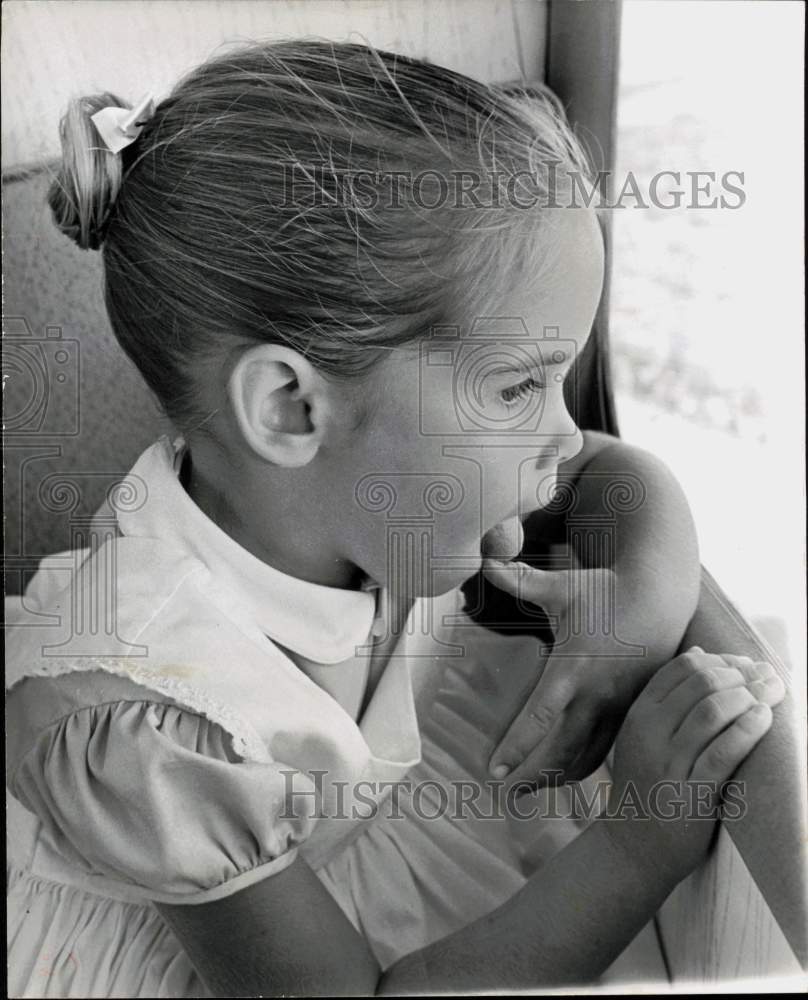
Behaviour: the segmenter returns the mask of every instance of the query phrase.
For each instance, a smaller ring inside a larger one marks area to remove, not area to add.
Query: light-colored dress
[[[202,513],[179,482],[185,442],[162,437],[141,456],[116,499],[97,514],[86,547],[45,559],[22,599],[7,599],[7,669],[9,880],[8,923],[9,995],[31,997],[185,997],[210,995],[152,901],[194,904],[222,898],[305,857],[384,967],[501,905],[553,854],[580,833],[587,820],[564,817],[565,792],[544,792],[529,801],[557,814],[521,819],[486,781],[486,761],[536,669],[538,645],[531,637],[504,637],[473,624],[463,613],[460,591],[417,602],[364,712],[358,717],[367,675],[366,647],[379,627],[379,594],[370,583],[358,591],[324,587],[282,574],[247,552]],[[603,977],[604,983],[668,978],[652,921]]]

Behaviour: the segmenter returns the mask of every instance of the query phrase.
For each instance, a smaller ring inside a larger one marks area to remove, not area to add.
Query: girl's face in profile
[[[349,529],[352,558],[377,580],[406,579],[412,594],[435,595],[456,587],[481,567],[481,538],[495,526],[545,505],[552,496],[557,466],[581,450],[582,436],[566,409],[562,391],[564,378],[587,341],[601,294],[604,262],[602,239],[595,214],[589,209],[559,209],[541,276],[509,296],[492,296],[490,315],[463,329],[439,329],[412,351],[394,353],[374,374],[374,409],[353,442],[342,488],[352,489],[355,514]],[[516,556],[522,537],[518,530],[504,533],[512,538],[511,552],[497,551],[498,556]]]

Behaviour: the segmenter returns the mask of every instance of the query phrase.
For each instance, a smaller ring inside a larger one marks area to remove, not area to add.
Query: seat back
[[[54,227],[46,201],[48,175],[43,172],[4,184],[5,274],[4,344],[5,546],[4,570],[6,593],[19,593],[43,556],[77,546],[85,520],[101,505],[109,488],[126,474],[144,447],[169,428],[141,377],[114,340],[103,302],[103,273],[100,255],[79,250]]]

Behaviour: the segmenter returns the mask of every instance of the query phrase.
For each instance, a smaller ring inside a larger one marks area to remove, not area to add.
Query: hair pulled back
[[[279,342],[300,351],[326,374],[349,379],[368,371],[384,351],[418,340],[434,326],[484,313],[491,282],[535,269],[545,213],[540,207],[521,210],[523,178],[529,173],[534,194],[551,164],[589,175],[586,157],[553,101],[510,95],[444,68],[361,45],[308,40],[249,44],[205,63],[185,77],[157,107],[136,141],[117,155],[106,149],[89,117],[104,106],[129,106],[109,92],[73,101],[61,122],[62,164],[48,195],[56,225],[82,248],[103,250],[106,304],[114,334],[176,426],[185,432],[203,420],[207,407],[199,388],[203,371],[226,371],[228,360],[250,343]]]

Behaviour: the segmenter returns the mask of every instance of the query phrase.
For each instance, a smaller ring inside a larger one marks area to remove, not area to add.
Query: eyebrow
[[[504,364],[492,372],[492,374],[518,373],[532,370],[540,368],[547,368],[558,367],[566,363],[570,358],[569,352],[556,347],[555,350],[550,350],[543,352],[542,356],[538,359],[527,362],[523,361],[517,362],[513,364]],[[564,356],[556,360],[550,360],[549,355],[558,353]]]

